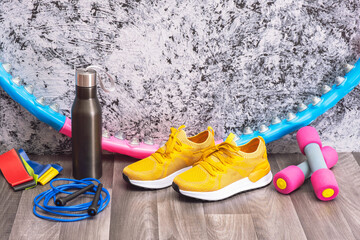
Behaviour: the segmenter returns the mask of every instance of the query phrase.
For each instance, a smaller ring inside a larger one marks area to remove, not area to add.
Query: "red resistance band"
[[[13,187],[26,182],[33,180],[33,177],[29,175],[23,164],[23,163],[15,149],[11,149],[11,150],[1,155],[0,156],[0,169],[5,178],[9,184]]]

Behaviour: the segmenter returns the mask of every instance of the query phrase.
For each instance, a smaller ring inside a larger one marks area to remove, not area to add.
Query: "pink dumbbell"
[[[338,156],[336,152],[333,148],[327,146],[323,148],[319,136],[315,128],[311,127],[304,127],[299,130],[297,134],[297,139],[301,152],[307,156],[308,160],[296,166],[290,166],[277,173],[274,177],[273,183],[276,189],[281,193],[288,194],[300,187],[303,184],[304,180],[311,176],[311,181],[316,195],[320,200],[327,201],[334,199],[337,196],[339,189],[334,175],[330,169],[335,165],[338,159]]]
[[[305,161],[300,164],[296,166],[294,165],[289,166],[279,172],[274,176],[273,183],[278,192],[284,194],[288,194],[294,191],[300,187],[304,183],[305,179],[307,179],[311,176],[311,172],[310,167],[307,161]],[[325,161],[328,168],[332,168],[337,162],[338,158],[337,152],[332,147],[326,146],[322,148],[321,147],[321,151]]]

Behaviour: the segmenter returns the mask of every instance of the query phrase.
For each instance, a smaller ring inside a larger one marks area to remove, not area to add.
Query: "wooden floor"
[[[93,219],[72,223],[53,222],[40,219],[32,214],[33,200],[36,195],[48,189],[48,185],[20,192],[13,192],[2,176],[0,176],[0,239],[74,239],[78,240],[101,239],[337,239],[360,239],[360,154],[340,153],[339,162],[333,169],[340,188],[339,196],[332,202],[321,202],[316,199],[309,181],[297,191],[288,196],[277,193],[273,185],[260,189],[243,193],[226,200],[217,202],[206,202],[191,200],[180,196],[171,188],[155,191],[146,191],[137,189],[130,186],[122,179],[122,169],[135,160],[121,155],[104,155],[104,172],[102,181],[111,194],[111,202],[105,210]],[[274,174],[288,165],[302,162],[305,158],[299,154],[269,155],[272,170]],[[32,159],[43,163],[59,163],[65,168],[61,177],[71,177],[71,156],[31,156]]]

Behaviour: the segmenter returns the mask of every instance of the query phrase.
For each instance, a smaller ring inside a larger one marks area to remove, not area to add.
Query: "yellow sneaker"
[[[214,136],[214,132],[211,127],[195,136],[188,138],[184,130],[181,130],[186,127],[184,125],[178,128],[180,129],[171,128],[171,133],[166,144],[150,156],[146,158],[125,167],[123,171],[123,177],[125,181],[137,186],[150,189],[158,189],[170,186],[177,175],[191,168],[193,164],[200,160],[203,154],[206,149],[215,146]]]
[[[230,134],[224,142],[209,149],[205,152],[201,160],[196,163],[192,168],[176,177],[173,183],[173,188],[180,194],[194,198],[211,201],[221,200],[236,194],[247,190],[259,188],[270,184],[272,180],[272,175],[269,163],[267,157],[266,146],[263,138],[259,137],[253,139],[248,143],[238,147],[233,140],[236,135]]]

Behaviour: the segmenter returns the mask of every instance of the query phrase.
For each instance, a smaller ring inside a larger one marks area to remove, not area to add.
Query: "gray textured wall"
[[[337,75],[343,75],[342,63],[356,61],[360,53],[360,4],[358,0],[335,0],[321,1],[289,0],[267,1],[263,0],[235,1],[138,1],[102,0],[42,1],[19,1],[1,0],[0,5],[0,61],[13,64],[13,75],[18,75],[28,83],[35,85],[35,96],[42,95],[60,104],[63,111],[68,117],[74,94],[74,66],[85,66],[93,63],[105,66],[116,79],[116,92],[110,95],[99,91],[104,114],[104,127],[112,132],[122,129],[129,136],[137,135],[142,137],[146,134],[158,139],[167,137],[170,126],[188,125],[190,134],[204,129],[208,125],[213,126],[219,138],[231,131],[239,133],[244,126],[256,126],[262,123],[267,123],[274,114],[283,114],[292,109],[298,100],[309,102],[310,95],[318,93],[322,83],[331,83]],[[30,153],[57,153],[71,150],[70,140],[40,122],[0,90],[0,153],[12,147],[22,147]],[[340,151],[360,151],[359,88],[358,87],[337,105],[312,124],[321,132],[324,142],[336,147]],[[293,134],[269,145],[270,152],[298,151]]]

